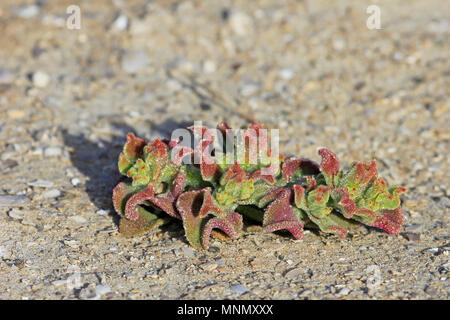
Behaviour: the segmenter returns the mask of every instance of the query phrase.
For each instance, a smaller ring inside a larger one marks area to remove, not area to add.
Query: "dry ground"
[[[366,25],[368,1],[104,1],[46,1],[0,0],[0,299],[225,299],[449,299],[449,235],[450,45],[450,11],[441,0],[374,1],[381,9],[381,30],[369,30]],[[128,130],[148,139],[167,134],[198,119],[211,126],[224,119],[235,128],[255,119],[281,131],[281,151],[317,160],[316,148],[326,146],[335,152],[347,166],[353,160],[377,159],[380,173],[390,183],[402,184],[410,190],[402,197],[406,223],[405,233],[397,237],[366,227],[344,241],[311,231],[300,242],[279,234],[263,234],[259,227],[248,225],[243,236],[238,241],[216,242],[208,252],[195,251],[186,243],[181,225],[174,222],[156,231],[134,239],[123,238],[116,230],[117,219],[111,204],[111,190],[119,178],[115,163]],[[76,3],[81,9],[81,29],[66,29],[66,7]]]

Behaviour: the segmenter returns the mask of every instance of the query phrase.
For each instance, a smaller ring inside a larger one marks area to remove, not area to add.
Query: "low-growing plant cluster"
[[[119,171],[130,179],[120,183],[113,189],[113,202],[115,210],[122,216],[118,231],[127,236],[141,234],[167,222],[170,218],[181,219],[188,242],[196,248],[209,248],[211,236],[237,238],[242,234],[244,216],[262,223],[264,233],[287,229],[295,239],[302,239],[304,227],[318,227],[322,232],[335,234],[342,239],[360,223],[382,229],[391,234],[398,234],[404,221],[400,205],[400,195],[407,190],[400,186],[388,187],[384,179],[378,176],[376,162],[353,162],[347,171],[342,170],[335,154],[324,148],[317,151],[322,159],[320,165],[308,159],[276,155],[271,148],[267,147],[268,139],[267,131],[259,124],[255,123],[243,129],[244,139],[238,139],[226,123],[217,126],[223,148],[212,148],[217,139],[206,127],[190,127],[197,139],[193,146],[182,145],[178,140],[157,139],[148,142],[129,133],[118,163]],[[228,142],[233,141],[232,154],[222,152]],[[245,156],[238,162],[238,151],[243,151]],[[257,144],[252,144],[249,138],[256,137]],[[254,153],[263,157],[255,160]]]

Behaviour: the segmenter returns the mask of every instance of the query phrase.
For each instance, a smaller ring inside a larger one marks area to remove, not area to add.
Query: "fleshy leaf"
[[[218,229],[222,231],[232,239],[237,239],[240,235],[242,230],[243,224],[243,220],[241,215],[235,212],[230,212],[232,213],[228,213],[227,217],[225,218],[216,217],[209,220],[206,224],[203,231],[202,238],[202,246],[205,250],[209,248],[209,240],[213,229]]]
[[[355,199],[361,196],[366,187],[377,178],[377,172],[375,160],[371,162],[364,163],[358,162],[354,162],[351,166],[348,172],[343,175],[339,182],[339,187],[346,187],[348,191],[350,199]]]
[[[246,173],[237,163],[233,165],[225,172],[220,181],[220,185],[215,193],[215,197],[217,201],[221,206],[226,207],[233,203],[236,203],[241,200],[245,200],[249,198],[254,191],[254,183],[253,179],[249,179]]]
[[[349,194],[347,188],[337,188],[332,191],[331,195],[337,204],[337,208],[343,213],[344,217],[349,218],[350,218],[354,215],[357,210],[357,208],[356,204],[353,200],[349,198]]]
[[[177,197],[182,193],[185,183],[186,175],[184,171],[180,171],[177,176],[173,184],[172,190],[167,191],[166,194],[161,194],[151,199],[152,203],[160,208],[166,212],[166,213],[175,218],[182,219],[178,212],[175,205]]]
[[[117,213],[124,215],[125,213],[125,208],[127,200],[135,193],[140,189],[135,187],[127,183],[123,182],[120,182],[113,190],[113,205]]]
[[[317,175],[320,171],[319,166],[314,162],[308,159],[304,159],[291,157],[285,160],[282,165],[282,176],[287,182],[296,180],[300,178],[305,175]]]
[[[291,197],[292,193],[289,188],[284,188],[279,194],[276,200],[271,203],[267,208],[265,212],[263,223],[264,231],[268,233],[283,229],[287,230],[297,239],[303,239],[303,223],[301,223],[298,217],[294,213],[293,207],[291,205]]]
[[[400,207],[393,210],[385,209],[377,212],[377,216],[375,222],[371,225],[374,227],[380,228],[391,234],[398,235],[404,222],[404,218],[402,214],[402,211]]]
[[[123,153],[119,157],[119,170],[122,174],[126,174],[128,170],[140,156],[142,156],[144,146],[146,145],[146,141],[142,139],[137,137],[132,133],[127,133],[127,141],[123,149]]]
[[[327,185],[332,186],[334,187],[336,182],[338,181],[335,181],[339,171],[339,162],[337,157],[334,153],[327,149],[323,148],[324,149],[319,149],[318,153],[322,158],[321,164],[320,165],[320,169],[322,173],[326,180]]]
[[[140,214],[136,211],[136,207],[141,204],[142,204],[147,200],[151,200],[155,194],[154,191],[153,187],[149,186],[144,189],[136,193],[130,197],[126,203],[125,208],[125,217],[131,220],[137,220],[139,215]]]
[[[128,237],[135,236],[145,233],[155,228],[168,222],[171,219],[168,217],[161,217],[148,211],[139,205],[136,209],[138,213],[136,220],[130,220],[124,217],[121,218],[119,226],[119,232],[123,235]]]
[[[396,208],[400,205],[400,195],[405,192],[406,192],[406,188],[397,186],[394,186],[388,189],[385,180],[381,178],[377,178],[365,191],[362,198],[358,202],[358,206],[364,207],[373,211],[377,211],[383,209],[388,209],[392,210]]]
[[[338,225],[332,214],[333,208],[327,206],[331,191],[331,187],[323,186],[321,185],[312,191],[308,193],[307,200],[307,207],[306,211],[310,220],[316,224],[320,229],[322,231],[328,233],[333,233],[337,235],[341,238],[345,238],[347,232],[345,229]]]
[[[211,195],[211,188],[205,188],[200,190],[190,191],[184,193],[179,196],[177,201],[176,206],[182,218],[187,239],[195,248],[202,248],[202,231],[207,221],[204,219],[208,214],[212,213],[219,216],[224,216],[224,214],[213,202]]]

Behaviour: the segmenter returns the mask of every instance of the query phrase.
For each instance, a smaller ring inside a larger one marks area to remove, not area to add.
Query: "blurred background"
[[[351,1],[300,0],[296,1],[164,1],[122,0],[48,1],[0,0],[0,193],[19,196],[26,195],[34,204],[27,214],[17,212],[5,215],[0,241],[24,242],[23,237],[34,237],[34,232],[51,232],[40,238],[44,247],[51,247],[49,239],[60,239],[64,234],[65,222],[71,215],[81,225],[92,224],[84,229],[86,245],[91,250],[92,232],[102,226],[108,227],[115,218],[111,211],[110,190],[118,181],[116,160],[124,142],[126,133],[131,131],[147,139],[169,135],[175,129],[200,121],[212,127],[224,120],[235,128],[255,120],[280,131],[280,152],[318,160],[317,149],[326,146],[336,153],[345,167],[353,160],[376,160],[381,174],[391,184],[400,184],[410,189],[404,198],[405,214],[411,223],[423,226],[422,240],[445,241],[448,230],[449,197],[450,83],[450,7],[443,0]],[[17,249],[14,243],[4,245],[6,252],[19,252],[41,261],[34,249]],[[6,213],[14,205],[3,200]],[[100,210],[110,213],[105,217],[95,213]],[[440,291],[434,288],[431,296],[437,297]],[[44,211],[54,212],[51,219]]]

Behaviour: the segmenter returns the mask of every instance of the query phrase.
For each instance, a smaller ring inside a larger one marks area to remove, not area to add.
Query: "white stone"
[[[101,296],[111,292],[109,285],[104,285],[100,284],[96,286],[95,291],[95,292],[97,296]]]
[[[203,69],[205,73],[210,74],[208,73],[213,73],[217,70],[216,65],[213,61],[209,60],[206,60],[203,65]]]
[[[118,31],[122,31],[126,30],[129,24],[129,20],[128,19],[125,15],[122,14],[117,17],[117,19],[113,22],[112,29]]]
[[[32,18],[38,15],[39,13],[39,8],[37,5],[33,4],[33,5],[26,6],[15,10],[15,13],[21,18],[27,19]]]
[[[11,252],[5,247],[4,246],[0,246],[0,258],[9,258],[11,256]]]
[[[47,191],[41,195],[43,196],[42,197],[46,199],[53,199],[58,197],[61,196],[61,192],[59,190],[55,189],[51,189],[51,190]]]
[[[229,288],[235,293],[239,294],[243,294],[249,291],[245,286],[238,284],[239,285],[234,285]]]
[[[48,188],[52,187],[54,183],[53,182],[39,179],[36,180],[31,182],[26,183],[30,186],[37,187],[41,187]]]
[[[60,156],[62,152],[60,147],[49,147],[44,150],[44,156],[47,157],[53,157]]]
[[[70,216],[69,219],[73,222],[77,223],[78,224],[83,224],[87,222],[87,221],[88,220],[83,217],[78,215],[74,216]]]
[[[144,50],[139,50],[141,51],[129,52],[125,53],[122,59],[121,65],[123,70],[128,73],[135,73],[143,69],[149,64],[150,60],[147,54]]]
[[[44,72],[38,71],[33,74],[32,79],[33,83],[36,87],[43,88],[47,86],[50,80],[50,79],[49,75]]]
[[[281,69],[278,73],[278,76],[283,79],[285,80],[289,80],[293,78],[294,76],[294,71],[292,69],[284,68],[285,69]]]
[[[12,218],[17,219],[19,220],[24,218],[24,212],[20,210],[16,209],[12,209],[8,212],[8,216],[10,216]]]
[[[253,30],[253,22],[250,16],[242,12],[234,12],[231,16],[229,20],[230,26],[234,33],[239,36],[244,36],[252,32]]]
[[[71,182],[73,186],[77,186],[80,182],[81,181],[77,178],[73,178],[72,177]]]
[[[105,210],[101,209],[101,210],[96,211],[96,214],[101,215],[106,215],[110,212],[109,210]]]

